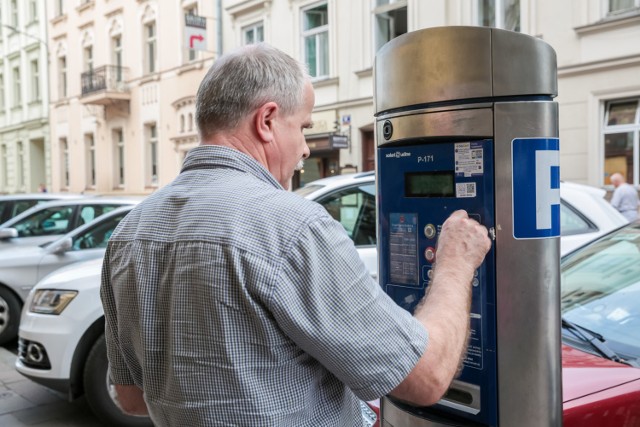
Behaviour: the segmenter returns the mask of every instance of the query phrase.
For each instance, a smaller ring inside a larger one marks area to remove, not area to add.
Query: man
[[[625,179],[621,173],[614,173],[609,179],[614,187],[614,191],[610,203],[614,207],[626,217],[629,221],[633,221],[638,218],[638,213],[639,199],[637,190],[631,185],[625,182]]]
[[[412,316],[393,302],[370,277],[345,231],[321,206],[287,191],[294,171],[310,153],[302,131],[310,126],[314,100],[312,83],[300,63],[273,47],[258,43],[218,58],[203,80],[197,93],[196,117],[202,144],[189,152],[178,178],[146,199],[124,219],[110,240],[104,262],[101,292],[106,321],[106,337],[111,376],[123,411],[132,414],[149,414],[157,426],[260,425],[271,426],[362,426],[359,399],[370,400],[389,393],[400,399],[424,406],[435,402],[443,395],[460,365],[468,334],[472,276],[491,246],[486,229],[459,210],[444,223],[439,240],[437,264],[429,295]]]

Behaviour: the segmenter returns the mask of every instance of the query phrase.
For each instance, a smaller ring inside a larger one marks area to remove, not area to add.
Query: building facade
[[[49,48],[51,99],[51,186],[54,190],[111,193],[146,194],[174,179],[186,151],[198,143],[194,122],[194,98],[199,82],[218,54],[248,43],[267,41],[308,64],[316,92],[314,127],[305,132],[312,156],[294,179],[294,187],[334,174],[374,169],[373,65],[376,51],[387,41],[404,33],[430,27],[462,25],[484,25],[518,31],[546,40],[557,52],[558,68],[562,179],[607,187],[610,174],[619,170],[637,187],[640,183],[640,0],[575,0],[560,2],[546,0],[71,0],[55,0],[49,13]],[[185,47],[185,18],[190,13],[206,18],[208,51],[191,51]]]
[[[33,192],[50,185],[49,179],[51,168],[48,117],[49,96],[48,91],[47,24],[43,0],[0,0],[0,193]]]
[[[374,168],[372,67],[376,51],[389,40],[404,33],[430,27],[464,25],[484,25],[522,32],[543,39],[556,50],[558,59],[559,105],[561,152],[561,174],[563,179],[599,186],[609,186],[608,177],[617,170],[626,175],[629,182],[639,186],[640,72],[640,0],[578,0],[559,2],[548,0],[257,0],[226,0],[225,4],[224,46],[228,48],[258,39],[272,43],[307,63],[314,80],[317,99],[314,115],[315,127],[308,131],[307,138],[312,154],[299,178],[299,184],[344,171],[366,171]]]
[[[198,140],[195,124],[194,98],[199,84],[209,66],[213,63],[215,45],[213,33],[216,9],[213,1],[183,0],[55,0],[49,13],[49,39],[51,66],[50,80],[52,95],[50,111],[52,151],[52,186],[55,190],[107,194],[147,194],[168,183],[177,175],[186,151],[196,145]],[[183,44],[187,15],[205,16],[207,26],[205,50],[190,49]]]

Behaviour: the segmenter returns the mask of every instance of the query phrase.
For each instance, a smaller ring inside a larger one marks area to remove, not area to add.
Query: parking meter
[[[473,278],[470,320],[470,336],[461,374],[454,380],[444,398],[431,407],[414,407],[387,397],[381,399],[382,427],[423,426],[561,426],[561,370],[559,242],[560,224],[558,109],[553,99],[557,93],[555,51],[543,41],[520,33],[484,27],[441,27],[407,33],[385,44],[375,58],[375,93],[379,283],[397,304],[412,313],[429,287],[437,258],[437,243],[442,224],[454,210],[463,209],[490,230],[493,246]]]

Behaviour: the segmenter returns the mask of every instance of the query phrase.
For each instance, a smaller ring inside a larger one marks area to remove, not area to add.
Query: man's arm
[[[116,397],[116,401],[121,410],[128,415],[139,416],[147,416],[149,415],[147,407],[143,397],[143,390],[134,385],[121,385],[115,384]]]
[[[612,197],[610,201],[610,203],[616,210],[620,211],[622,199],[622,193],[619,189],[621,188],[619,187],[613,191]]]
[[[111,244],[109,244],[105,253],[102,270],[100,294],[105,316],[105,342],[110,371],[110,378],[113,382],[116,394],[115,401],[123,412],[132,415],[148,415],[148,411],[143,398],[143,390],[133,384],[133,379],[128,371],[126,363],[123,357],[118,338],[117,329],[117,311],[115,298],[111,284],[111,274],[109,264],[110,262]]]
[[[426,350],[412,371],[390,394],[399,399],[423,406],[431,405],[437,402],[447,390],[460,366],[468,340],[471,293],[471,283],[475,271],[480,265],[491,246],[491,242],[486,228],[469,218],[465,211],[455,211],[444,224],[438,240],[437,255],[433,280],[426,295],[415,310],[414,315],[427,330],[429,334],[429,343]]]

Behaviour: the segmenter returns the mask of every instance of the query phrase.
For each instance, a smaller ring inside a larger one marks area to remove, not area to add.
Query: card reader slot
[[[439,402],[439,404],[459,410],[468,413],[475,414],[479,413],[481,405],[480,402],[480,389],[477,385],[464,382],[455,379],[446,394]]]

